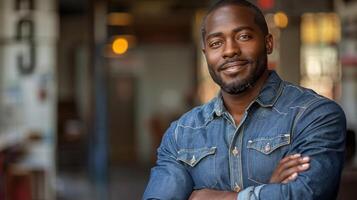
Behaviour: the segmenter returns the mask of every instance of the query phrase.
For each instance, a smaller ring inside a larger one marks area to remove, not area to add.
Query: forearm
[[[177,155],[176,154],[177,150],[175,147],[175,143],[173,139],[173,135],[175,124],[173,123],[168,130],[164,136],[161,144],[158,150],[158,157],[157,162],[155,167],[151,169],[150,179],[143,196],[143,200],[155,199],[166,200],[187,200],[192,191],[193,187],[192,179],[185,166],[176,159]]]
[[[192,191],[192,182],[190,178],[178,168],[171,168],[169,171],[160,166],[156,166],[152,170],[149,182],[143,196],[143,200],[152,199],[171,200],[176,199],[180,200],[184,200],[188,198]]]
[[[342,167],[342,154],[335,154],[335,156],[331,155],[326,157],[322,156],[312,157],[311,162],[311,168],[305,172],[299,174],[296,180],[286,183],[266,184],[248,187],[241,191],[238,196],[238,200],[270,200],[279,199],[296,200],[305,199],[309,200],[330,199],[335,199],[337,195]]]
[[[193,191],[189,199],[190,200],[237,200],[238,193],[236,192],[227,191],[223,191],[208,189],[203,189],[199,190]]]

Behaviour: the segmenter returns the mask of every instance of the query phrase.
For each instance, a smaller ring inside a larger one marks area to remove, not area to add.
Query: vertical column
[[[19,165],[30,172],[43,172],[43,177],[39,178],[45,182],[42,183],[44,188],[39,191],[32,191],[32,193],[38,195],[37,198],[50,199],[54,199],[54,192],[53,188],[54,184],[55,166],[54,162],[55,148],[55,128],[56,116],[55,112],[56,104],[55,72],[56,56],[57,24],[56,0],[1,0],[0,3],[0,79],[0,134],[17,134],[19,138],[24,138],[35,133],[41,140],[28,146],[28,153],[26,157],[20,161]]]
[[[284,80],[288,80],[288,81],[296,84],[300,84],[300,45],[301,47],[300,38],[300,16],[291,16],[289,19],[289,26],[281,31],[280,40],[279,45],[280,43],[280,65],[277,70]]]
[[[353,131],[349,134],[347,134],[347,141],[351,136],[351,139],[354,131],[355,143],[357,143],[357,103],[356,105],[357,97],[357,32],[356,28],[357,20],[357,1],[352,1],[334,0],[335,5],[335,9],[341,19],[342,24],[341,29],[342,35],[342,39],[340,45],[340,53],[342,77],[341,87],[342,89],[342,93],[340,101],[341,104],[344,109],[347,119],[347,128]],[[346,163],[346,165],[351,164],[355,166],[357,165],[357,154],[356,149],[352,148],[353,141],[348,141],[346,148],[347,154],[355,155],[351,163]]]
[[[102,52],[105,47],[107,34],[106,30],[107,2],[106,0],[92,0],[92,36],[94,43],[92,44],[93,64],[93,80],[94,78],[93,91],[94,96],[93,99],[94,112],[93,121],[93,131],[90,138],[89,160],[91,169],[90,170],[95,188],[96,195],[95,199],[100,200],[105,200],[109,199],[108,180],[108,139],[107,116],[107,98],[106,69],[107,69],[105,60]]]

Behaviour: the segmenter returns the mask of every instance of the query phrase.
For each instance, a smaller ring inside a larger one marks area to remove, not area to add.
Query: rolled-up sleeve
[[[237,200],[246,200],[244,199],[253,200],[258,200],[259,198],[260,191],[264,185],[260,185],[255,187],[253,186],[251,186],[246,188],[240,192],[239,191],[238,196]]]
[[[191,177],[188,173],[184,166],[180,162],[176,160],[177,156],[177,147],[176,143],[175,138],[176,123],[172,123],[169,129],[165,133],[160,146],[157,152],[157,159],[156,166],[152,168],[149,182],[147,186],[142,199],[145,200],[153,199],[168,200],[183,200],[188,199],[189,195],[191,194],[193,185]]]
[[[304,156],[310,156],[310,168],[306,171],[299,174],[296,180],[285,184],[268,184],[255,187],[248,187],[241,191],[238,196],[238,200],[254,200],[258,199],[267,200],[286,199],[299,200],[304,199],[308,200],[317,199],[336,199],[340,181],[341,172],[343,167],[345,144],[346,121],[344,113],[340,107],[332,101],[322,99],[312,104],[301,112],[296,121],[296,126],[294,126],[290,153],[300,153]]]

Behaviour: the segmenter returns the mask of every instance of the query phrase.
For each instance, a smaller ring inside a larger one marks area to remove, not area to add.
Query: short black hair
[[[261,30],[264,36],[268,35],[269,33],[268,27],[264,16],[261,10],[256,6],[250,2],[246,0],[219,0],[219,1],[212,5],[208,10],[204,18],[203,19],[201,26],[201,32],[202,40],[203,42],[206,34],[205,26],[206,24],[206,19],[209,14],[217,9],[227,5],[235,5],[247,7],[253,11],[255,16],[254,22],[255,20],[255,22]]]

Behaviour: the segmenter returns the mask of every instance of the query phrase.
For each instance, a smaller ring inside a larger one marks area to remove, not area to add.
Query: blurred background
[[[140,199],[146,185],[151,168],[155,161],[156,150],[163,134],[170,122],[194,106],[205,103],[216,94],[218,89],[210,79],[200,47],[200,22],[208,5],[212,4],[215,0],[0,0],[0,200],[63,200],[76,199],[81,200]],[[311,88],[323,95],[336,101],[344,108],[348,121],[346,164],[341,182],[339,199],[353,199],[353,189],[357,189],[357,158],[355,151],[357,124],[357,0],[251,0],[264,11],[271,32],[275,39],[275,49],[269,60],[269,68],[276,70],[285,80]]]

